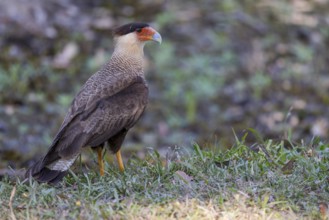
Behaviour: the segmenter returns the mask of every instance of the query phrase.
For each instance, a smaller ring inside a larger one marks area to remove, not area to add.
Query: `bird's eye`
[[[143,30],[141,28],[137,28],[136,31],[137,32],[139,33]]]

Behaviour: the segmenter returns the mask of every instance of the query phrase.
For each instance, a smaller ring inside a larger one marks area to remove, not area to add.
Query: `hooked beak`
[[[144,27],[140,33],[137,33],[138,37],[139,40],[142,41],[149,41],[151,40],[159,43],[160,45],[162,41],[162,37],[161,36],[157,31],[150,27],[145,27],[145,29]]]
[[[162,39],[161,35],[157,32],[153,34],[152,39],[154,41],[159,43],[160,45],[162,41]]]

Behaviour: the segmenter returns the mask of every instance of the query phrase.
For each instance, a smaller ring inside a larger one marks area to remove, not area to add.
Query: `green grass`
[[[14,181],[7,178],[0,181],[0,211],[1,219],[34,219],[144,219],[254,219],[320,219],[319,204],[329,201],[329,182],[328,178],[329,156],[329,145],[315,140],[308,144],[292,144],[285,141],[275,142],[269,139],[262,144],[250,146],[244,143],[244,138],[236,143],[230,150],[222,150],[214,145],[212,149],[202,150],[196,143],[189,149],[176,149],[168,150],[167,156],[161,157],[157,151],[149,152],[145,159],[131,158],[126,164],[126,170],[122,175],[114,164],[107,164],[107,174],[101,178],[96,171],[96,166],[87,172],[83,173],[79,171],[79,162],[75,171],[68,175],[60,186],[55,187],[30,181],[22,182],[18,180]]]

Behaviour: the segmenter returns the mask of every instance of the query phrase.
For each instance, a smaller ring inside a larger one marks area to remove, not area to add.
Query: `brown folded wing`
[[[56,136],[52,145],[43,160],[35,164],[30,170],[31,175],[40,182],[50,182],[54,183],[59,181],[67,170],[71,166],[83,147],[88,146],[95,147],[101,145],[105,142],[112,139],[121,133],[126,133],[137,121],[145,109],[147,104],[148,90],[145,80],[141,77],[137,77],[131,84],[120,91],[109,96],[102,95],[102,96],[89,97],[83,100],[88,100],[88,105],[78,104],[79,108],[75,109],[73,104],[79,102],[79,94],[73,102],[68,114],[65,119],[60,130]]]

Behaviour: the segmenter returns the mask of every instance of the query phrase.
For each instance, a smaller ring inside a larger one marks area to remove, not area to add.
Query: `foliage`
[[[132,20],[149,21],[163,36],[162,46],[148,44],[145,49],[147,62],[146,75],[150,88],[150,99],[147,111],[136,127],[127,138],[139,136],[141,140],[151,140],[143,145],[161,148],[182,144],[186,145],[193,141],[206,142],[214,136],[220,137],[221,142],[229,146],[235,141],[230,129],[234,127],[239,137],[246,127],[252,127],[261,130],[264,137],[281,137],[287,128],[294,131],[292,139],[310,141],[313,136],[319,136],[325,140],[329,133],[329,113],[326,108],[329,103],[328,46],[329,27],[325,18],[328,5],[323,1],[306,1],[300,0],[289,2],[283,0],[275,1],[261,0],[251,1],[227,0],[223,1],[209,0],[188,2],[184,1],[174,2],[137,2],[121,1],[119,6],[100,0],[95,3],[78,3],[68,0],[65,6],[53,0],[49,3],[39,2],[28,2],[22,9],[18,0],[4,2],[0,10],[7,23],[0,30],[4,37],[0,39],[0,45],[3,49],[0,55],[0,119],[0,143],[5,149],[22,146],[20,142],[25,143],[27,148],[37,152],[36,146],[49,144],[38,137],[54,136],[73,97],[89,76],[103,65],[110,56],[113,48],[113,41],[110,31],[112,27]],[[15,129],[21,126],[33,127],[40,121],[40,117],[53,119],[40,124],[45,128],[33,133],[29,129]],[[41,16],[34,16],[30,11],[40,12]],[[14,17],[15,8],[19,15]],[[117,6],[123,10],[114,10]],[[129,140],[135,143],[135,137]],[[25,139],[33,140],[26,143]]]

